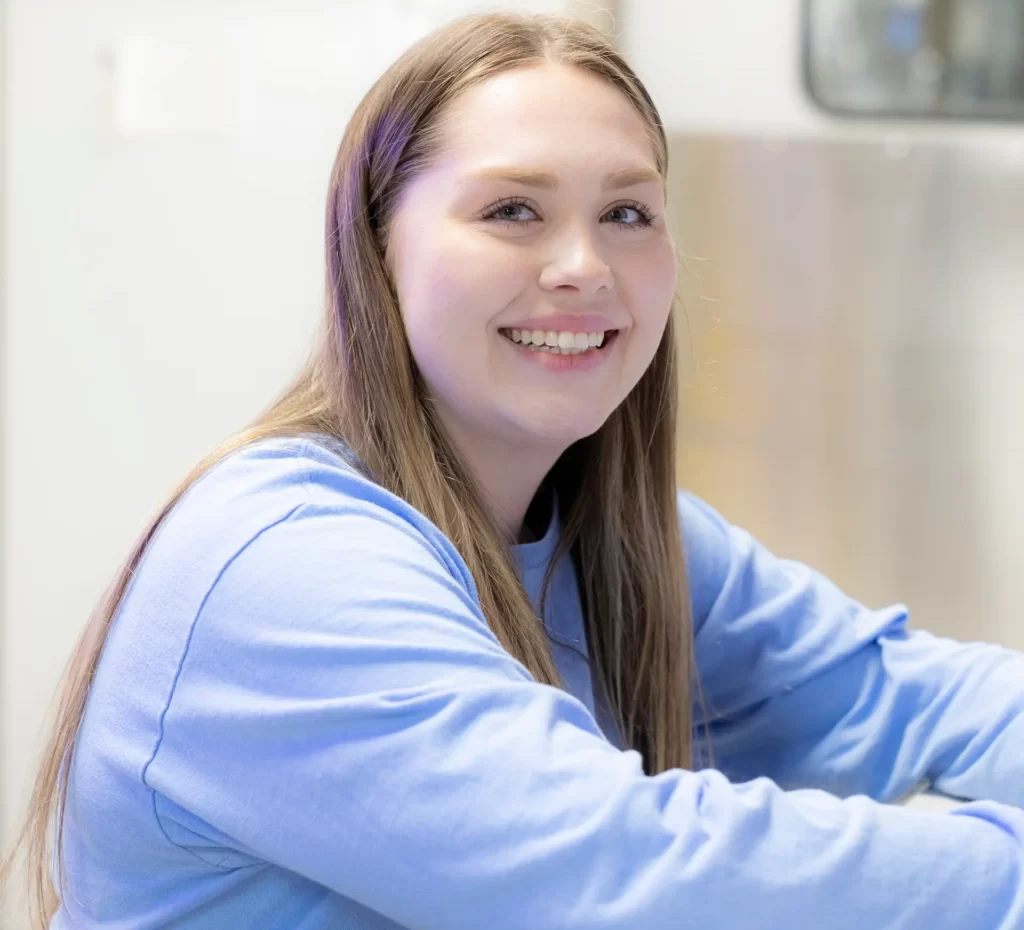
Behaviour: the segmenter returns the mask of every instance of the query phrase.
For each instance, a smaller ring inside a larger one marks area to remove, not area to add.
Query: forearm
[[[752,709],[735,720],[720,722],[715,729],[715,745],[721,765],[734,778],[765,774],[788,786],[815,786],[843,796],[861,793],[886,801],[898,799],[924,780],[953,796],[1024,806],[1024,655],[989,645],[960,643],[914,632],[883,636],[823,674]]]

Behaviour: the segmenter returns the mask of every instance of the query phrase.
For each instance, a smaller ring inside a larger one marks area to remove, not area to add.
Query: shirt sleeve
[[[896,800],[924,782],[961,799],[987,799],[1024,807],[1024,655],[995,645],[956,642],[908,628],[905,606],[872,611],[843,594],[831,582],[802,564],[776,558],[741,529],[730,525],[708,505],[689,494],[680,494],[680,512],[691,571],[696,631],[695,648],[706,698],[708,728],[716,764],[736,780],[766,775],[786,787],[813,786],[840,795],[866,794],[880,800]]]
[[[413,930],[622,930],[699,927],[735,930],[764,927],[896,930],[1009,930],[1024,927],[1024,813],[988,802],[952,813],[928,813],[881,806],[864,797],[842,800],[818,791],[785,792],[766,778],[735,785],[715,770],[644,775],[638,753],[609,745],[583,705],[567,693],[538,683],[500,646],[482,617],[472,581],[454,550],[406,512],[363,499],[359,481],[319,476],[312,468],[309,502],[251,539],[224,568],[197,617],[163,720],[163,736],[146,776],[150,788],[171,801],[160,816],[182,807],[247,854],[305,876]]]

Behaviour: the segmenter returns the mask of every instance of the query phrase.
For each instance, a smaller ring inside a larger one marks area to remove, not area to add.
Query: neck
[[[542,482],[564,450],[562,445],[530,444],[512,441],[491,435],[469,437],[461,430],[447,427],[451,437],[478,484],[486,501],[491,507],[499,522],[514,543],[532,541],[524,524],[527,512]]]

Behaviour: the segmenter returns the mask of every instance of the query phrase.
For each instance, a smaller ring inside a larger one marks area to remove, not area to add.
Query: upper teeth
[[[589,347],[599,347],[603,344],[605,332],[586,333],[580,332],[526,330],[512,329],[510,332],[512,341],[526,345],[557,347],[564,349],[585,349]]]

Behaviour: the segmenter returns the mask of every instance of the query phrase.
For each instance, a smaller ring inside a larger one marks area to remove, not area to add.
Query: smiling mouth
[[[604,351],[614,340],[618,334],[618,330],[610,330],[591,333],[584,333],[510,329],[499,329],[501,335],[525,349],[536,352],[547,352],[552,354],[575,355]]]

